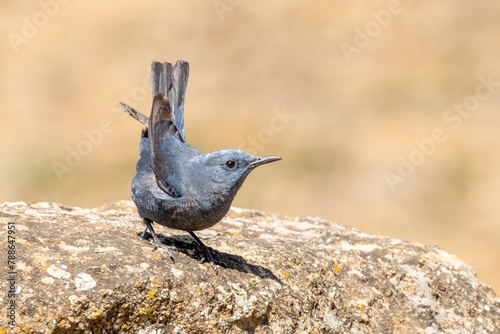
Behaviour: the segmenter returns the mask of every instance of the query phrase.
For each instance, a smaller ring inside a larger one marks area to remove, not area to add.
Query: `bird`
[[[204,154],[186,142],[184,124],[184,102],[189,74],[189,62],[178,60],[175,64],[153,61],[151,65],[153,99],[150,118],[120,101],[120,106],[127,113],[145,126],[141,133],[139,147],[140,157],[136,166],[136,173],[132,180],[131,195],[146,229],[140,234],[144,239],[147,232],[151,235],[155,250],[161,245],[153,227],[153,222],[169,228],[188,232],[194,240],[203,255],[202,262],[208,261],[216,271],[214,259],[207,246],[193,232],[213,227],[226,215],[238,191],[251,171],[259,166],[280,160],[280,156],[255,156],[239,149],[224,149]],[[174,257],[168,252],[171,259],[175,262]]]

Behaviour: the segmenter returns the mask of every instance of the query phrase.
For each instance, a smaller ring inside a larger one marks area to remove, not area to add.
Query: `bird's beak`
[[[266,156],[264,157],[257,157],[255,161],[254,161],[247,165],[249,169],[252,169],[258,166],[272,162],[276,161],[281,160],[281,157],[277,156]]]

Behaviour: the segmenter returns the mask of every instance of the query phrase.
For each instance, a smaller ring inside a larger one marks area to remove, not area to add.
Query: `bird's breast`
[[[187,187],[184,195],[178,198],[172,198],[166,194],[157,186],[154,175],[151,171],[146,173],[138,173],[135,178],[132,187],[132,197],[137,207],[141,217],[150,219],[159,224],[175,229],[187,231],[195,231],[208,228],[219,222],[225,215],[229,209],[234,196],[226,195],[222,193],[205,191],[203,192],[197,191],[193,188]]]

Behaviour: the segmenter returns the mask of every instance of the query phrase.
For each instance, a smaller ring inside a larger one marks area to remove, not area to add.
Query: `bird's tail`
[[[184,102],[189,74],[189,66],[187,62],[183,61],[179,61],[173,66],[169,62],[162,63],[153,61],[151,66],[152,86],[153,100],[160,91],[168,101],[172,115],[172,121],[180,136],[181,140],[185,141],[184,124]],[[132,107],[120,102],[120,107],[132,117],[140,122],[148,128],[149,126],[149,118]]]
[[[184,102],[189,74],[189,66],[187,62],[183,61],[177,61],[173,67],[171,63],[166,62],[164,63],[153,61],[151,66],[152,72],[152,93],[154,98],[158,92],[161,92],[170,103],[170,107],[173,117],[173,122],[183,140],[185,140],[184,125]]]

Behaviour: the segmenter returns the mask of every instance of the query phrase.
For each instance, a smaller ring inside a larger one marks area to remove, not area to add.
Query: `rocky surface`
[[[358,230],[317,218],[280,216],[261,212],[233,208],[222,222],[211,229],[199,232],[198,236],[212,248],[219,264],[218,273],[208,264],[200,262],[201,256],[189,236],[183,232],[157,227],[163,241],[178,248],[174,264],[164,249],[152,250],[152,245],[137,235],[143,229],[132,202],[122,201],[92,209],[73,208],[51,203],[0,203],[2,264],[7,262],[9,245],[14,245],[14,282],[2,278],[0,301],[2,305],[0,332],[36,333],[366,333],[500,333],[500,300],[491,288],[480,282],[472,268],[455,257],[436,247],[364,233]],[[14,299],[16,327],[9,326],[8,307]],[[8,243],[8,226],[15,226],[15,242]],[[14,297],[7,295],[11,288],[17,290]]]

